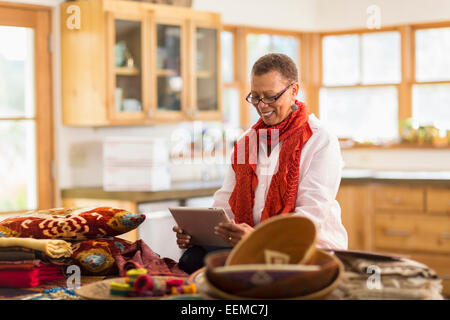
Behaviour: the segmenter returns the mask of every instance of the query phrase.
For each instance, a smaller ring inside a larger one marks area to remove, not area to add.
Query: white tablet
[[[221,222],[229,222],[230,220],[225,212],[223,208],[200,208],[178,207],[170,207],[169,210],[173,216],[177,224],[183,231],[191,236],[191,243],[197,245],[215,246],[224,247],[232,247],[224,239],[214,233],[214,228]]]

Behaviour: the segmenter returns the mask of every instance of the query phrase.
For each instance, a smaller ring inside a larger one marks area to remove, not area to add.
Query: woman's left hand
[[[245,223],[237,224],[233,222],[219,223],[219,225],[215,227],[215,234],[220,236],[232,246],[234,246],[243,238],[252,232],[253,232],[254,228]]]

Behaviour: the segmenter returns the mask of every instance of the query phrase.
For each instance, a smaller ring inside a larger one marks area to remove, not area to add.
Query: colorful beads
[[[185,285],[185,279],[170,279],[164,280],[149,276],[146,269],[133,269],[126,272],[125,283],[110,282],[110,294],[130,297],[151,296],[155,297],[167,295],[177,295],[197,292],[196,288],[194,284],[189,285]]]

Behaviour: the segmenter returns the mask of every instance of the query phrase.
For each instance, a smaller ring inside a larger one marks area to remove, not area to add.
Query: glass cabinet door
[[[142,113],[143,109],[142,86],[142,21],[114,19],[114,66],[113,70],[114,76],[114,100],[113,104],[114,108],[114,113],[131,114]]]
[[[218,100],[218,33],[217,29],[200,27],[197,27],[195,32],[196,52],[196,80],[196,104],[195,106],[197,111],[219,111]]]
[[[157,24],[156,27],[157,46],[156,55],[156,74],[157,78],[156,82],[157,90],[157,100],[156,107],[157,111],[182,111],[182,92],[183,84],[181,70],[181,26],[177,25],[161,24]]]

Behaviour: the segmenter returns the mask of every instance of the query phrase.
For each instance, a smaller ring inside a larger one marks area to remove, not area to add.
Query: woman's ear
[[[292,97],[294,100],[294,102],[299,92],[299,83],[297,82],[292,85],[293,88],[292,93]]]

